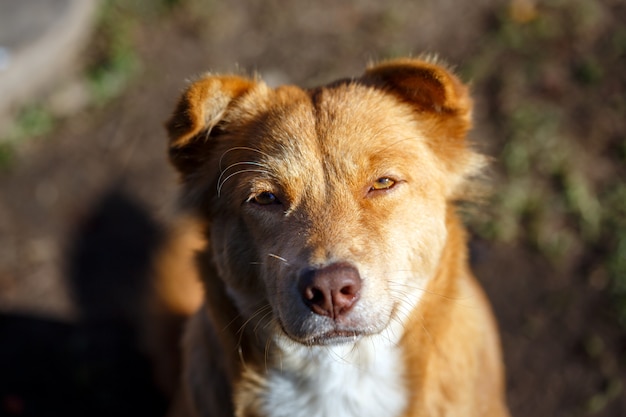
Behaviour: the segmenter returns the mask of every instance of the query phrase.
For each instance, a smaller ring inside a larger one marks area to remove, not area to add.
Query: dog
[[[432,58],[409,58],[384,61],[368,67],[360,77],[339,80],[321,87],[305,89],[294,86],[269,87],[259,79],[233,75],[207,75],[188,85],[167,124],[170,160],[181,177],[181,209],[198,219],[205,241],[196,257],[205,300],[188,322],[184,336],[182,388],[175,415],[223,417],[326,417],[509,416],[504,393],[504,374],[497,326],[486,297],[469,269],[466,233],[456,211],[458,202],[468,199],[487,158],[474,151],[465,137],[471,126],[472,102],[466,86],[443,64]]]

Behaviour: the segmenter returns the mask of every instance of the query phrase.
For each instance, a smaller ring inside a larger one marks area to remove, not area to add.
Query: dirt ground
[[[506,149],[516,85],[532,85],[530,99],[553,103],[571,123],[571,146],[583,149],[580,170],[597,185],[612,179],[625,180],[624,106],[613,112],[609,98],[625,94],[625,6],[621,1],[565,2],[503,1],[406,0],[337,2],[326,0],[200,2],[170,0],[167,10],[147,13],[145,7],[127,7],[134,17],[131,35],[142,67],[122,95],[102,106],[92,106],[58,123],[51,133],[20,143],[10,165],[0,172],[0,415],[17,416],[161,416],[169,401],[152,379],[150,362],[138,342],[139,296],[150,283],[150,260],[163,236],[163,228],[172,218],[176,179],[166,160],[163,124],[186,80],[203,71],[257,73],[271,84],[294,83],[307,86],[360,73],[369,61],[392,56],[434,52],[457,66],[463,77],[473,81],[477,110],[474,140],[494,158],[495,195],[505,188],[510,173],[500,160]],[[471,244],[473,268],[491,298],[501,329],[507,371],[509,403],[513,416],[626,416],[626,334],[619,324],[611,287],[602,263],[612,251],[610,238],[603,244],[587,245],[581,240],[563,250],[558,262],[520,234],[514,239],[491,238],[477,229]],[[518,42],[507,25],[522,25],[549,16],[540,42],[528,34]],[[566,75],[583,58],[596,59],[580,77],[596,82],[590,87],[580,87]],[[531,81],[510,76],[526,64]],[[571,13],[576,19],[555,20],[560,12]],[[550,34],[555,24],[565,25],[562,33]],[[620,41],[620,54],[608,55]],[[593,78],[600,67],[600,82]]]

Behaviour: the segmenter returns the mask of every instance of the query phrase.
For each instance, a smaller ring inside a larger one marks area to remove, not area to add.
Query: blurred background
[[[140,340],[142,295],[150,285],[150,263],[172,217],[177,179],[166,161],[164,123],[186,81],[205,71],[259,74],[271,84],[292,83],[309,86],[361,73],[368,62],[392,57],[432,52],[449,62],[472,88],[475,99],[475,128],[471,135],[478,148],[493,157],[491,197],[479,209],[467,210],[473,268],[491,298],[500,326],[507,370],[509,405],[514,416],[626,416],[626,3],[622,0],[360,0],[356,1],[254,0],[0,0],[0,416],[163,416],[170,398],[153,376],[153,365]]]

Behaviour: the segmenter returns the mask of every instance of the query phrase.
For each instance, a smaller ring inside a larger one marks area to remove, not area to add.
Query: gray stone
[[[10,124],[12,118],[20,107],[37,100],[54,89],[60,81],[66,81],[75,69],[78,56],[85,46],[93,27],[95,13],[99,0],[1,0],[0,5],[0,138]]]

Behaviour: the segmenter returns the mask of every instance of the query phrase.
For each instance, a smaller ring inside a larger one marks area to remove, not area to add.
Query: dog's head
[[[184,93],[168,125],[171,160],[182,176],[185,203],[194,207],[208,220],[210,248],[214,265],[244,320],[255,318],[265,321],[263,328],[306,345],[342,343],[379,332],[405,320],[435,272],[447,237],[446,212],[451,201],[457,198],[466,178],[479,170],[483,159],[468,149],[464,136],[470,126],[471,103],[465,86],[442,66],[427,60],[404,59],[386,62],[369,68],[360,78],[338,81],[327,86],[306,90],[287,85],[273,90],[260,81],[234,76],[207,76],[192,84]]]

